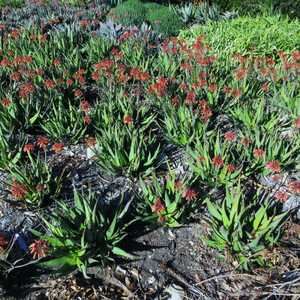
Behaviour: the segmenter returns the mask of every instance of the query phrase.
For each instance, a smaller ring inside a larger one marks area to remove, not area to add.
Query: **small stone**
[[[87,147],[86,152],[86,156],[89,160],[90,159],[94,157],[97,156],[97,155],[100,151],[101,149],[99,145],[100,144],[97,144],[93,147]]]
[[[151,285],[155,283],[156,279],[154,276],[150,276],[152,277],[149,277],[148,282],[149,285]],[[150,270],[149,269],[150,273],[151,273],[154,271]]]
[[[177,285],[174,284],[170,285],[164,289],[164,292],[168,293],[171,296],[166,299],[170,300],[181,300],[185,298],[185,293],[182,287],[181,287]]]

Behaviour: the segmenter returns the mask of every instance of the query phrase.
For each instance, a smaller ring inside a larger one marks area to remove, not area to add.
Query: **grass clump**
[[[299,49],[300,43],[300,24],[298,20],[291,21],[291,20],[277,16],[258,16],[254,18],[250,17],[242,17],[227,21],[209,23],[203,26],[198,26],[186,31],[181,32],[181,36],[188,39],[193,39],[201,35],[205,35],[207,41],[219,55],[225,58],[230,57],[234,53],[248,54],[253,56],[272,55],[275,51],[280,49],[289,52],[295,49]]]
[[[109,16],[110,17],[115,21],[119,22],[126,26],[139,26],[144,22],[146,15],[146,7],[138,0],[130,0],[121,4],[114,8],[110,11]]]
[[[155,31],[156,31],[166,36],[174,35],[178,34],[180,30],[184,28],[184,24],[176,14],[171,10],[167,7],[161,6],[161,7],[155,10],[149,10],[147,14],[147,19],[150,23]]]

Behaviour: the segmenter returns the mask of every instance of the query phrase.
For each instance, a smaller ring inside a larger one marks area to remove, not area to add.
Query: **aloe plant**
[[[81,194],[74,189],[74,207],[70,208],[62,201],[58,202],[58,209],[48,219],[42,218],[47,229],[46,235],[33,229],[32,232],[37,236],[48,243],[49,247],[48,255],[41,264],[44,267],[53,269],[62,272],[77,269],[83,273],[84,277],[88,278],[87,269],[91,266],[103,267],[107,263],[112,261],[114,257],[119,256],[126,258],[134,258],[129,254],[119,247],[120,242],[126,237],[126,228],[130,223],[124,224],[123,220],[129,208],[131,202],[121,204],[112,216],[105,215],[100,205],[100,199],[93,193]]]
[[[194,141],[195,137],[200,137],[204,134],[206,126],[200,119],[199,112],[197,116],[197,111],[193,111],[190,107],[184,106],[175,107],[170,105],[164,105],[163,116],[164,122],[163,127],[167,138],[174,144],[180,146],[184,146],[192,144]]]
[[[140,205],[144,208],[140,211],[143,221],[159,221],[166,226],[171,227],[177,227],[186,222],[190,215],[191,211],[195,211],[195,208],[201,206],[201,197],[199,192],[193,185],[193,181],[186,176],[183,178],[178,178],[175,173],[169,168],[168,172],[164,178],[157,177],[154,173],[151,177],[151,183],[140,178],[139,184],[143,194],[143,198],[147,207]]]
[[[222,141],[219,133],[208,132],[202,137],[196,138],[194,147],[188,146],[187,151],[189,158],[188,162],[193,175],[198,182],[209,187],[221,187],[230,182],[235,182],[241,175],[242,167],[242,163],[239,156],[234,152],[234,143],[224,142]]]
[[[39,207],[52,200],[53,201],[60,193],[62,186],[63,180],[66,175],[64,171],[58,176],[54,174],[54,169],[47,163],[46,157],[42,158],[40,154],[36,156],[28,152],[29,161],[22,164],[19,161],[11,164],[9,170],[11,181],[9,185],[11,186],[10,190],[13,197],[19,200],[32,209]]]
[[[159,166],[161,158],[160,159],[161,143],[157,137],[156,122],[156,114],[151,112],[149,107],[144,106],[136,107],[134,103],[118,101],[113,104],[108,104],[101,107],[101,126],[98,130],[97,139],[99,150],[97,156],[97,161],[99,165],[112,175],[120,174],[134,177],[142,174],[146,176]]]
[[[206,203],[210,218],[211,232],[209,236],[204,239],[209,246],[222,250],[228,249],[237,261],[240,269],[248,270],[254,264],[264,265],[266,262],[262,252],[266,249],[270,248],[278,244],[283,231],[283,225],[289,213],[279,213],[277,208],[272,205],[267,195],[261,200],[261,192],[257,191],[253,196],[246,196],[240,184],[233,186],[226,185],[226,195],[220,205],[211,199],[207,199]]]

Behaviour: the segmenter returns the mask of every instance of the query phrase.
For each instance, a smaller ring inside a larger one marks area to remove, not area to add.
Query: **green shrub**
[[[238,10],[240,14],[246,15],[251,14],[255,14],[275,10],[283,14],[289,15],[291,17],[300,17],[300,0],[288,0],[286,1],[278,0],[233,0],[229,1],[225,0],[214,0],[214,4],[218,5],[223,10]]]
[[[0,7],[3,7],[8,6],[17,8],[22,6],[23,4],[24,6],[24,0],[0,0]]]
[[[218,5],[223,10],[229,10],[238,9],[240,12],[251,13],[259,12],[262,8],[267,6],[271,4],[272,0],[271,1],[261,0],[234,0],[230,1],[222,0],[214,0],[214,4]]]
[[[181,33],[181,37],[193,40],[200,35],[205,35],[206,41],[219,55],[225,59],[235,53],[239,53],[253,55],[271,55],[277,50],[284,50],[289,52],[300,47],[300,22],[297,20],[290,21],[292,20],[278,16],[274,16],[270,17],[241,17],[236,19],[220,22],[212,22],[202,26],[198,26]]]
[[[176,35],[178,34],[180,30],[184,28],[184,24],[176,14],[176,13],[172,11],[172,10],[165,6],[164,6],[159,7],[161,8],[148,10],[147,16],[147,20],[151,23],[153,29],[158,32],[166,36],[172,35]]]
[[[146,7],[138,0],[129,0],[119,5],[111,10],[108,16],[113,19],[113,20],[126,26],[132,26],[134,25],[139,26],[145,21],[146,15]]]
[[[143,4],[145,8],[146,8],[148,12],[152,10],[156,10],[161,8],[163,6],[159,4],[154,2],[146,2],[144,3]]]
[[[278,0],[277,2],[279,3],[275,4],[275,8],[279,10],[280,12],[280,13],[289,15],[291,17],[295,17],[300,18],[300,0],[296,0],[280,1]]]

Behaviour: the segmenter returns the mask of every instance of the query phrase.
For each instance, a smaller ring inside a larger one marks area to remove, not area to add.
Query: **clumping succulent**
[[[195,8],[192,3],[189,3],[179,7],[175,6],[172,7],[174,11],[181,19],[185,24],[187,24],[193,21],[195,16]]]
[[[225,19],[232,19],[238,16],[238,13],[234,11],[230,11],[222,12],[218,6],[214,5],[209,5],[205,2],[196,6],[191,3],[186,4],[183,6],[172,6],[173,11],[176,13],[185,24],[200,23],[205,23],[209,21],[219,21]]]
[[[110,19],[109,18],[106,22],[100,23],[100,25],[99,29],[95,31],[95,35],[99,37],[104,37],[111,40],[117,41],[122,35],[125,31],[125,27],[123,25],[115,23]]]
[[[195,19],[197,23],[204,23],[208,21],[217,21],[221,19],[222,17],[221,13],[218,7],[213,5],[214,6],[210,6],[206,3],[204,3],[198,7],[197,8],[195,11]]]

